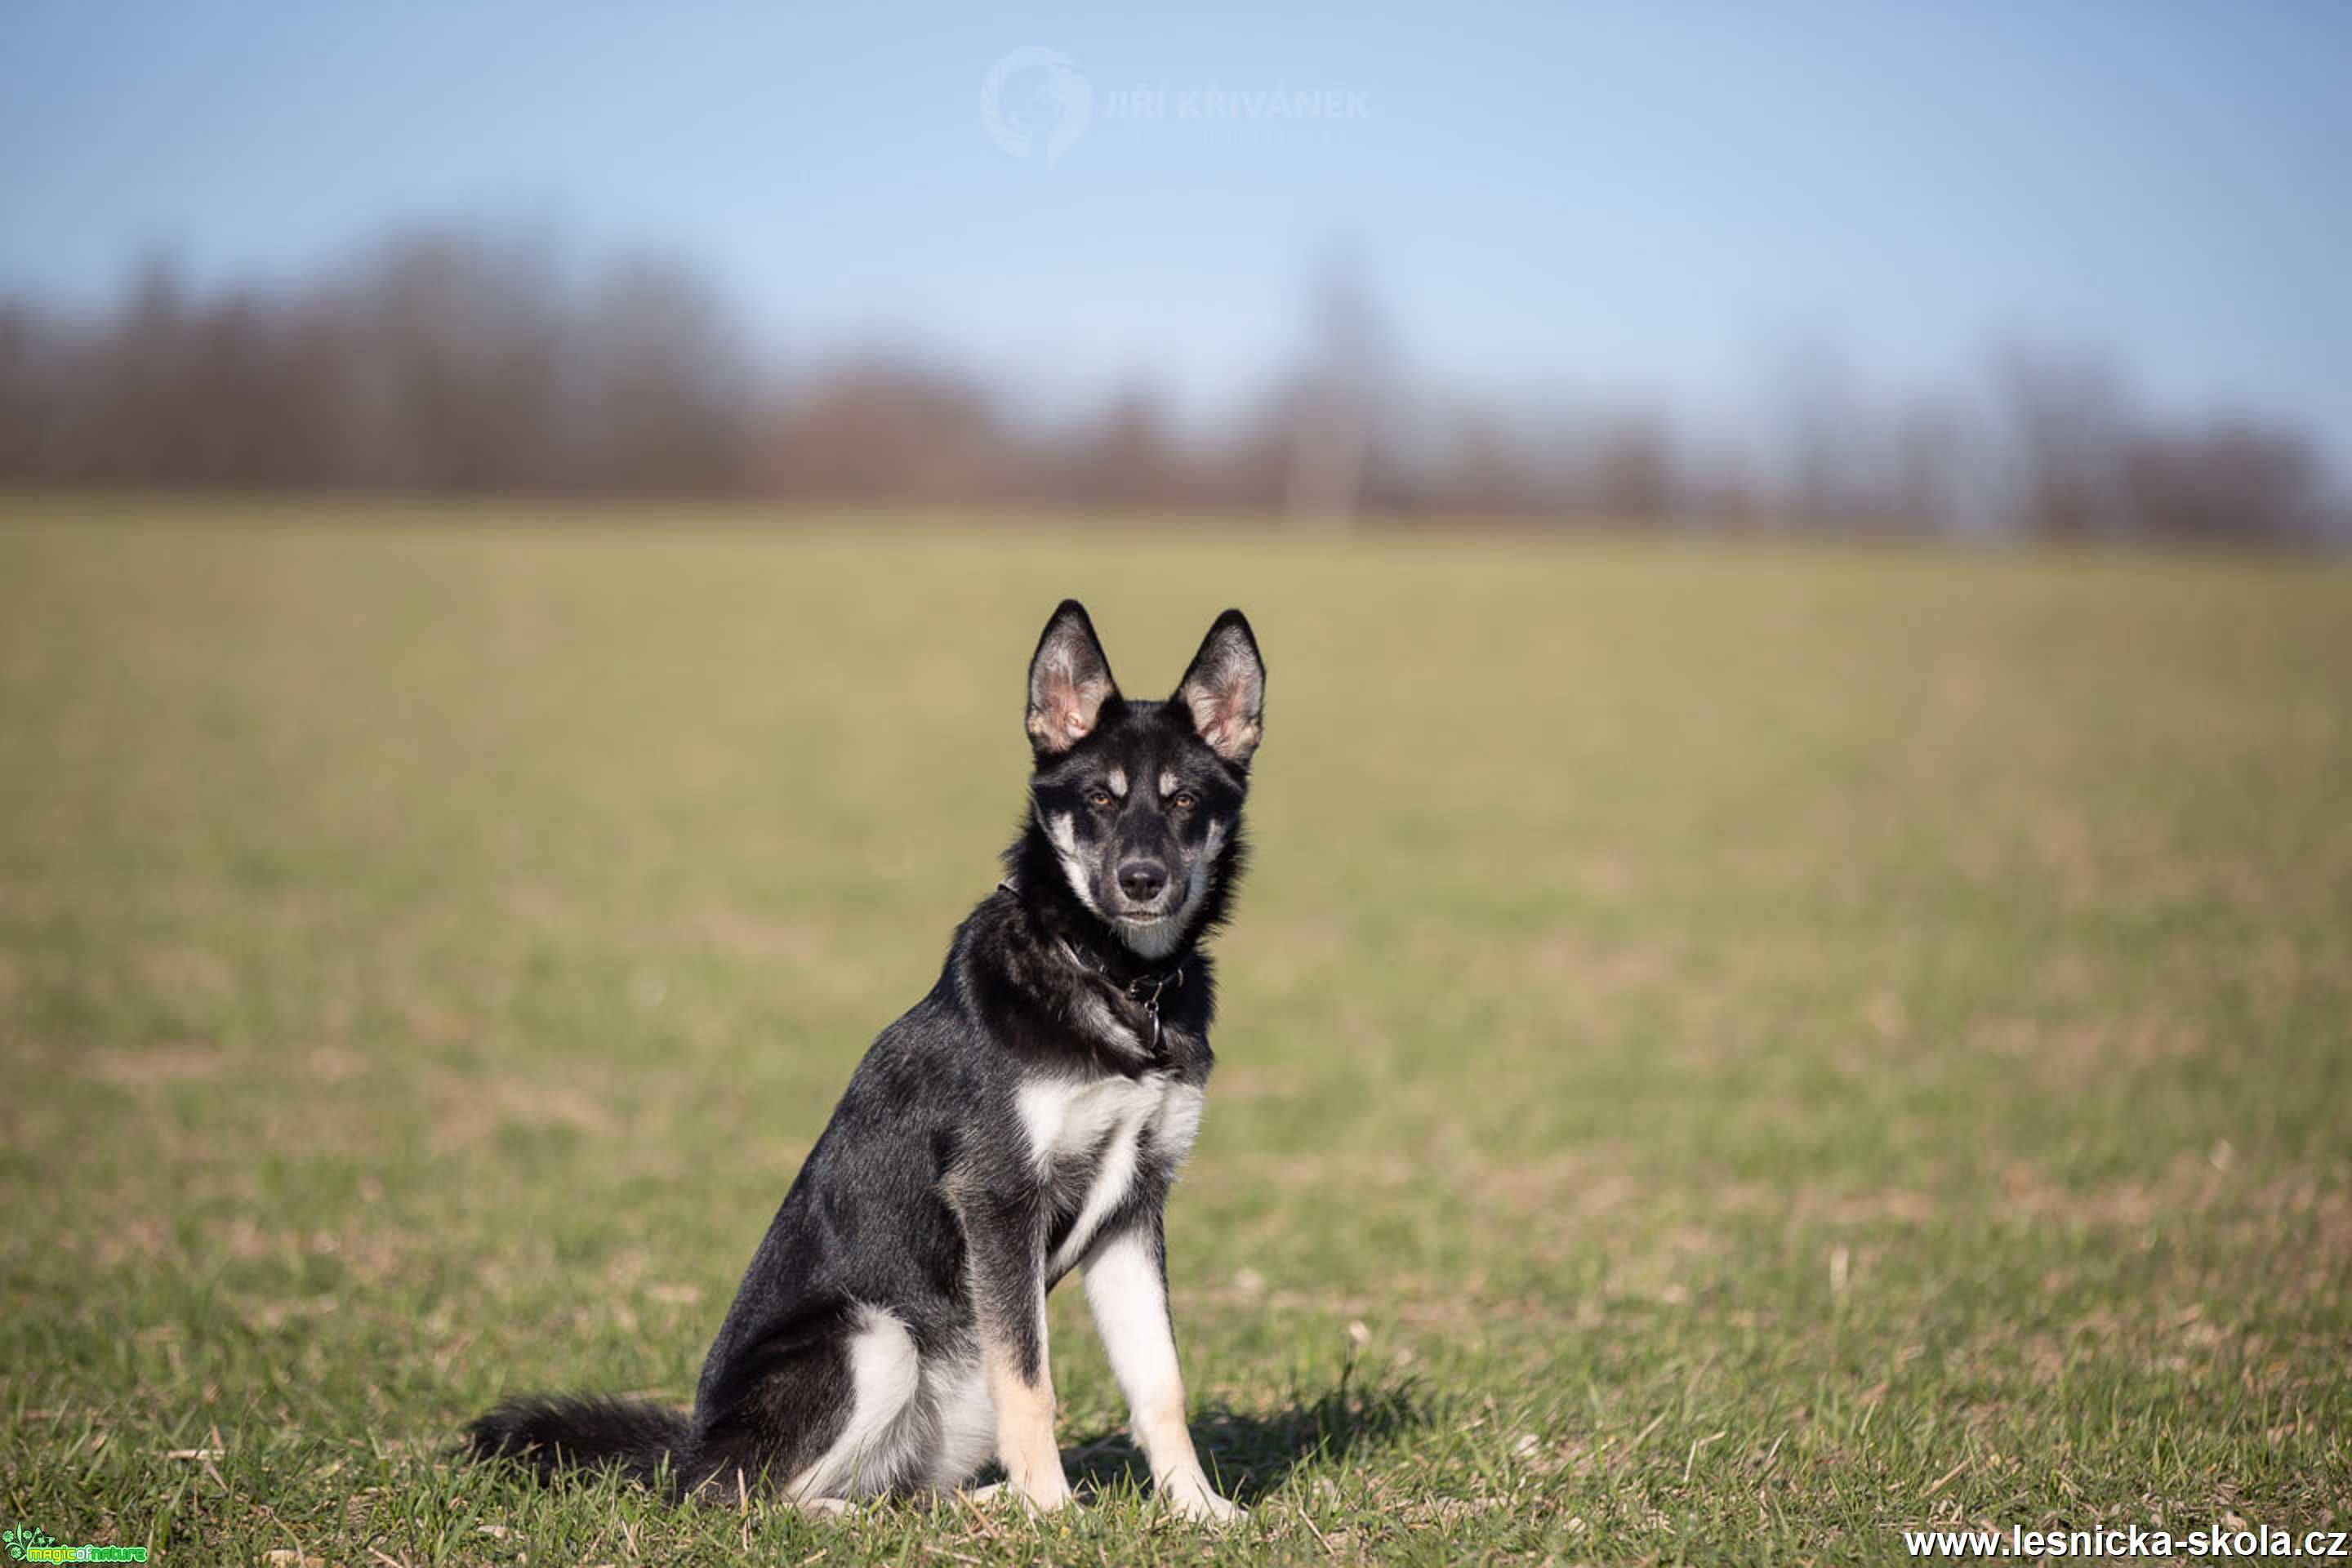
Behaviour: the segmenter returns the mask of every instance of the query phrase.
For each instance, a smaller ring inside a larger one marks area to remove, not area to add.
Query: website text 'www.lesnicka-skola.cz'
[[[2352,1557],[2352,1531],[2330,1529],[2295,1531],[2275,1527],[2207,1528],[2177,1534],[2164,1530],[2132,1527],[2084,1530],[2032,1530],[2015,1525],[2009,1530],[1904,1530],[1901,1534],[1910,1556],[1931,1559],[2011,1558],[2186,1558],[2219,1561],[2243,1559],[2292,1559],[2306,1561]]]

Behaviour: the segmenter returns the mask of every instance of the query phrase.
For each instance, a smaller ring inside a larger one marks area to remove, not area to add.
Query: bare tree
[[[569,367],[572,385],[563,438],[568,466],[589,489],[635,494],[744,490],[751,480],[750,409],[755,399],[753,377],[738,347],[743,335],[713,294],[698,279],[672,262],[644,258],[623,264],[606,276],[586,307],[594,330],[577,331],[579,363]]]
[[[1676,425],[1665,408],[1627,401],[1493,399],[1412,388],[1361,276],[1343,257],[1319,278],[1302,363],[1222,430],[1181,437],[1149,386],[1123,387],[1090,411],[1050,425],[1021,418],[993,384],[901,352],[854,353],[788,380],[754,359],[727,303],[692,270],[655,257],[590,268],[533,234],[430,227],[396,233],[316,279],[291,286],[194,289],[167,260],[149,262],[112,307],[90,319],[0,300],[0,481],[539,493],[708,494],[953,505],[1219,507],[1257,514],[1535,517],[1740,524],[1776,517],[1811,527],[1980,529],[1998,516],[2037,536],[2348,543],[2352,527],[2317,447],[2297,432],[2239,417],[2177,426],[2137,414],[2118,374],[2095,355],[2015,348],[1994,363],[1989,416],[1950,395],[1899,395],[1864,385],[1835,353],[1818,348],[1780,362],[1769,461],[1756,462],[1721,430]]]
[[[1674,466],[1670,442],[1663,419],[1654,414],[1630,410],[1612,416],[1598,434],[1591,451],[1589,506],[1603,518],[1619,522],[1659,522],[1670,516],[1674,506]]]
[[[2242,419],[2224,419],[2199,430],[2141,435],[2129,442],[2125,454],[2125,485],[2138,528],[2155,537],[2210,542],[2309,544],[2324,542],[2328,524],[2321,464],[2307,439]]]
[[[1289,468],[1286,488],[1286,510],[1293,516],[1354,518],[1363,496],[1381,403],[1392,369],[1391,353],[1378,312],[1355,267],[1345,258],[1333,262],[1320,279],[1314,298],[1312,342],[1295,407]]]
[[[2012,348],[1998,356],[1992,375],[1996,397],[2006,414],[2007,434],[2015,455],[2016,489],[2012,515],[2024,531],[2061,539],[2079,539],[2122,532],[2130,521],[2124,476],[2125,447],[2132,418],[2119,376],[2103,358],[2084,353]]]

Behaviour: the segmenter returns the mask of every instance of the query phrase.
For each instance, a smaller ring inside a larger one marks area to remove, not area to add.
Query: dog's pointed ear
[[[1226,609],[1212,626],[1171,700],[1188,711],[1198,736],[1224,760],[1245,768],[1262,738],[1265,669],[1249,623],[1238,609]]]
[[[1048,620],[1031,661],[1025,727],[1039,757],[1064,752],[1094,731],[1104,719],[1104,710],[1120,700],[1108,663],[1083,605],[1075,599],[1066,599]]]

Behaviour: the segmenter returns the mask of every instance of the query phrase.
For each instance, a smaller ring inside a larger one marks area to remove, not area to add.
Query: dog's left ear
[[[1171,700],[1189,711],[1196,734],[1220,756],[1238,766],[1246,767],[1262,737],[1265,669],[1249,623],[1238,609],[1226,609],[1213,625]]]

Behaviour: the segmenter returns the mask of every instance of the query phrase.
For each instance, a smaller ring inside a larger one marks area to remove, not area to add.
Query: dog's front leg
[[[1150,1467],[1156,1489],[1178,1510],[1190,1517],[1223,1521],[1243,1511],[1215,1492],[1200,1465],[1186,1421],[1186,1397],[1178,1361],[1165,1283],[1164,1247],[1158,1215],[1144,1216],[1097,1244],[1083,1266],[1087,1295],[1113,1369],[1130,1406],[1134,1432]]]
[[[998,1455],[1013,1492],[1034,1509],[1050,1511],[1070,1502],[1072,1494],[1061,1464],[1054,1424],[1055,1402],[1050,1373],[1045,1308],[1043,1226],[1023,1204],[982,1205],[981,1213],[963,1215],[975,1300],[975,1314],[987,1384],[994,1409]]]

